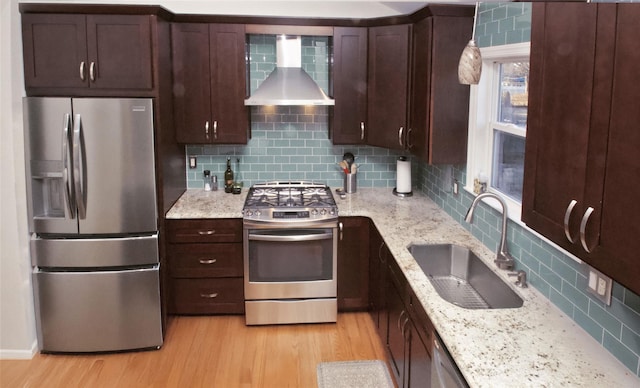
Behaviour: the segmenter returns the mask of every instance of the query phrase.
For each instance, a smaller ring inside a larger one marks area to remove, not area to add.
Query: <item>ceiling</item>
[[[329,18],[346,18],[363,19],[410,14],[428,4],[474,4],[474,1],[464,0],[410,1],[392,0],[382,1],[360,0],[341,1],[333,0],[282,0],[278,1],[262,0],[19,0],[20,3],[67,3],[90,4],[148,4],[159,5],[176,14],[205,14],[261,16],[300,17]]]

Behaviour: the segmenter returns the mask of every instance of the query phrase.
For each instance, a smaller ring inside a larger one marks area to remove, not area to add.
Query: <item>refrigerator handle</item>
[[[74,117],[73,140],[73,177],[75,189],[75,198],[77,205],[78,213],[78,218],[82,219],[86,218],[85,186],[84,177],[84,164],[85,160],[84,153],[82,149],[82,130],[81,115],[77,113]]]
[[[72,160],[71,149],[70,145],[71,117],[69,113],[64,114],[62,150],[63,164],[63,173],[64,195],[66,205],[69,212],[69,218],[74,219],[76,215],[76,207],[74,199],[72,176],[73,178],[72,170],[73,166],[71,162]]]

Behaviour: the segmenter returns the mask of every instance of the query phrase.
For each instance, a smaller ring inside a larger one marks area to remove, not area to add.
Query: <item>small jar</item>
[[[218,190],[218,180],[217,175],[213,175],[211,179],[211,184],[213,192]]]
[[[204,190],[207,191],[211,191],[211,185],[210,170],[205,170],[203,171],[204,179],[203,177],[204,183]]]

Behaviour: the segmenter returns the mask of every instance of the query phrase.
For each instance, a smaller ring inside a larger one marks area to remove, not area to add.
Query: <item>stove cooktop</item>
[[[294,182],[270,182],[255,184],[249,189],[243,209],[244,219],[281,221],[286,220],[302,220],[306,221],[313,220],[329,220],[337,217],[337,206],[330,188],[324,184],[302,181]]]

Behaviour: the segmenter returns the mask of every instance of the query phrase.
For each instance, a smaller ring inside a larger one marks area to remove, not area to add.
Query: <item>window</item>
[[[468,163],[466,189],[474,192],[474,179],[486,180],[487,190],[496,192],[505,198],[509,206],[508,216],[519,222],[521,209],[528,96],[529,54],[529,43],[491,47],[481,49],[483,60],[483,72],[479,85],[471,90]]]

